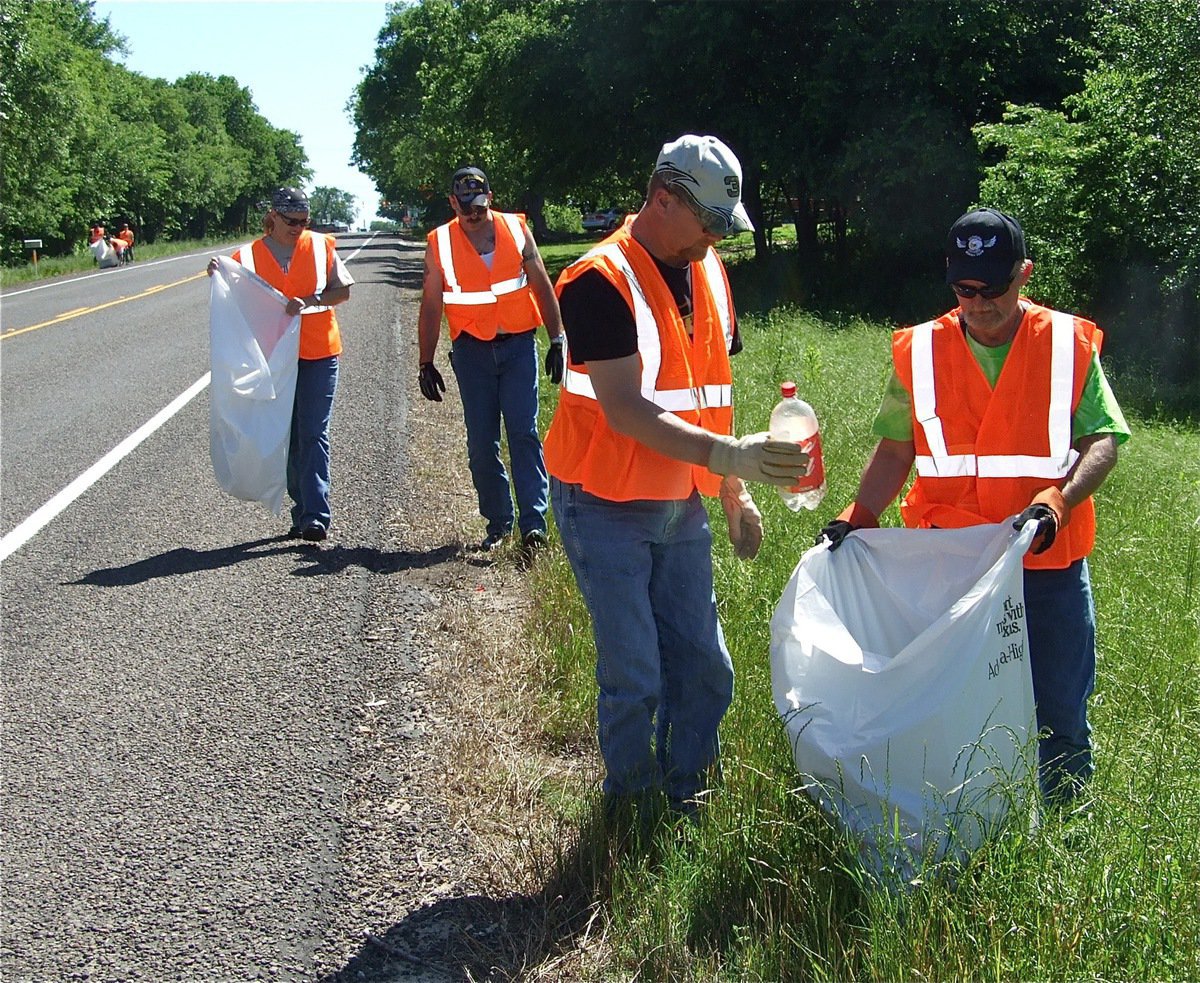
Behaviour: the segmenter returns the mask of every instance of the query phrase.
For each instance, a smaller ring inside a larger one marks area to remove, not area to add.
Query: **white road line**
[[[212,373],[206,373],[162,410],[125,439],[12,530],[0,540],[0,563],[26,543],[97,481],[209,385]]]

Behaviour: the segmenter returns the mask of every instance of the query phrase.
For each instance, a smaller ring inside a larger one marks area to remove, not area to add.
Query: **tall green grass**
[[[592,866],[579,883],[594,885],[597,854],[609,864],[603,893],[592,898],[606,923],[609,947],[603,978],[658,980],[1039,979],[1200,979],[1200,477],[1200,433],[1183,425],[1131,419],[1134,435],[1098,496],[1099,540],[1090,562],[1097,605],[1099,652],[1097,690],[1091,706],[1098,774],[1076,810],[1046,817],[1038,830],[1011,829],[977,852],[950,876],[922,876],[906,891],[883,890],[866,874],[843,836],[805,797],[771,696],[768,621],[791,571],[822,525],[852,498],[873,441],[869,429],[890,364],[887,328],[850,319],[834,326],[792,309],[741,320],[746,350],[734,360],[739,434],[764,429],[781,380],[793,378],[821,420],[829,492],[817,512],[790,513],[768,486],[752,488],[766,522],[766,540],[757,560],[744,564],[731,556],[719,507],[712,510],[716,583],[723,626],[737,671],[737,693],[722,727],[724,778],[700,824],[661,827],[635,849],[605,838],[578,804],[562,813]],[[594,657],[588,619],[564,558],[553,552],[534,574],[538,608],[531,634],[541,649],[547,739],[567,747],[594,747],[595,708]],[[900,524],[894,505],[881,519],[886,526]],[[586,787],[577,793],[586,804],[597,792]],[[549,423],[554,394],[549,395],[542,422]]]

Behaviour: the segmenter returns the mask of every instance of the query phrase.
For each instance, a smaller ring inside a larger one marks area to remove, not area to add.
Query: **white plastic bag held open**
[[[287,298],[259,277],[227,257],[218,257],[218,267],[211,278],[210,313],[211,382],[210,417],[210,453],[216,478],[223,491],[242,500],[260,502],[278,515],[286,487],[286,467],[298,363],[300,316],[286,315]]]
[[[832,553],[825,542],[804,553],[772,617],[772,689],[808,793],[857,835],[891,869],[910,868],[914,859],[971,851],[1024,795],[1035,760],[1034,709],[1025,625],[1022,560],[1036,528],[1032,522],[1016,533],[1009,522],[951,530],[868,529],[851,535]]]

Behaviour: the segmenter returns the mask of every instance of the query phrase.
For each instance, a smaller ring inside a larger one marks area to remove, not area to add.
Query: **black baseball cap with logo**
[[[464,167],[454,173],[451,183],[451,192],[462,207],[466,209],[478,205],[486,206],[489,202],[487,196],[490,191],[490,186],[487,178],[483,171],[475,167]]]
[[[951,227],[946,241],[946,283],[951,284],[966,281],[978,281],[991,286],[998,286],[1011,281],[1017,263],[1027,258],[1023,231],[1016,219],[1006,213],[990,208],[979,208],[962,215]]]

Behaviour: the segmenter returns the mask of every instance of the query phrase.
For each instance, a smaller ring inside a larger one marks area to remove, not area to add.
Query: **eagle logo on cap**
[[[998,236],[993,236],[985,242],[980,235],[970,235],[966,241],[956,237],[956,243],[957,247],[966,251],[966,255],[974,258],[983,255],[984,250],[993,247],[997,241]]]

